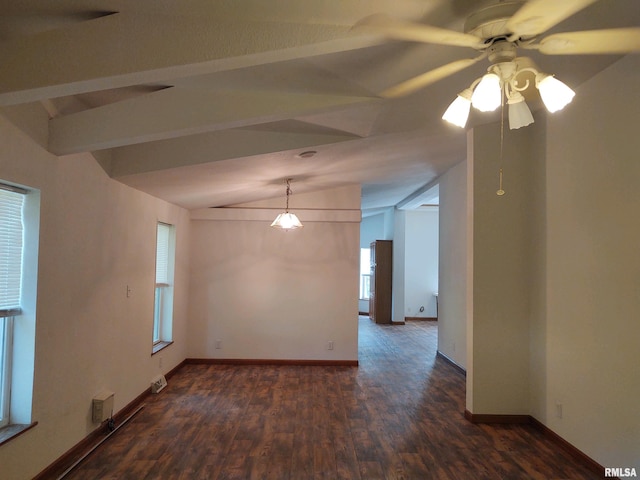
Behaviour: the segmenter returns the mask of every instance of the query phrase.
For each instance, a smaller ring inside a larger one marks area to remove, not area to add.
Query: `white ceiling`
[[[422,192],[433,200],[433,191],[424,187],[465,157],[465,131],[445,125],[440,118],[450,101],[489,65],[483,62],[409,96],[392,101],[376,95],[384,89],[449,61],[476,56],[474,50],[389,40],[351,26],[369,14],[380,13],[461,31],[465,16],[496,1],[438,0],[119,0],[0,0],[0,107],[41,101],[51,116],[48,149],[58,155],[92,151],[110,176],[131,186],[189,209],[230,205],[284,195],[284,179],[292,176],[294,194],[349,184],[362,184],[362,209],[420,205]],[[638,0],[600,0],[554,28],[552,32],[640,25]],[[547,56],[526,52],[539,67],[575,87],[616,60],[615,56]],[[497,120],[496,114],[472,114],[470,124]],[[310,158],[298,157],[304,151],[318,152]]]

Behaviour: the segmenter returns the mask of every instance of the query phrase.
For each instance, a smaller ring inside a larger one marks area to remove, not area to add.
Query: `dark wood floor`
[[[403,326],[378,326],[365,317],[360,317],[360,367],[187,365],[171,378],[167,388],[147,400],[143,409],[65,478],[70,480],[113,479],[326,479],[599,479],[530,425],[489,426],[472,424],[464,419],[464,376],[436,355],[437,326],[435,322],[409,322]]]

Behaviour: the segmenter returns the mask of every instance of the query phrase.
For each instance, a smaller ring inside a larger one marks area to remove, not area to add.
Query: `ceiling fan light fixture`
[[[510,129],[518,129],[534,123],[534,119],[528,106],[525,101],[524,97],[516,90],[508,100],[508,107],[509,125]]]
[[[471,89],[465,89],[463,92],[459,93],[455,100],[451,103],[443,115],[442,119],[452,124],[461,128],[465,127],[470,113],[472,92]]]
[[[474,90],[471,100],[473,107],[482,112],[487,112],[496,110],[501,104],[502,93],[501,82],[499,76],[493,73],[487,73],[482,78],[480,82]]]
[[[560,110],[570,103],[575,95],[575,92],[565,84],[550,75],[542,73],[537,73],[536,78],[536,86],[538,89],[543,102],[550,113],[553,113]]]

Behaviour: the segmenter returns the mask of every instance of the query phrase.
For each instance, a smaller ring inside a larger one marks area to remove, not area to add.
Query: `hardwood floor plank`
[[[531,425],[475,425],[465,419],[465,380],[460,371],[437,355],[437,322],[407,322],[402,326],[378,325],[361,316],[359,334],[359,367],[325,366],[214,365],[188,364],[171,377],[169,384],[161,393],[148,398],[145,408],[67,476],[67,480],[104,479],[160,480],[165,479],[253,479],[296,480],[319,479],[434,479],[438,480],[483,479],[537,479],[564,478],[590,480],[599,478]]]

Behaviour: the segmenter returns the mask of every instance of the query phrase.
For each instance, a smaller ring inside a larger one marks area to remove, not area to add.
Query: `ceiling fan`
[[[622,54],[640,51],[640,28],[622,28],[556,33],[540,39],[541,34],[598,0],[531,0],[501,2],[475,12],[467,18],[462,32],[394,19],[386,15],[378,14],[367,17],[356,24],[356,28],[366,28],[392,38],[429,43],[472,48],[482,53],[474,58],[456,60],[389,88],[380,93],[381,97],[394,98],[407,95],[468,67],[485,58],[491,63],[487,74],[473,82],[470,87],[461,92],[444,114],[442,118],[460,127],[465,127],[471,105],[482,111],[494,110],[503,103],[505,96],[509,107],[510,128],[519,128],[532,123],[533,119],[521,93],[528,87],[532,76],[548,111],[557,111],[571,101],[574,94],[570,88],[550,75],[538,71],[517,57],[517,49],[535,50],[547,55],[602,54]]]

